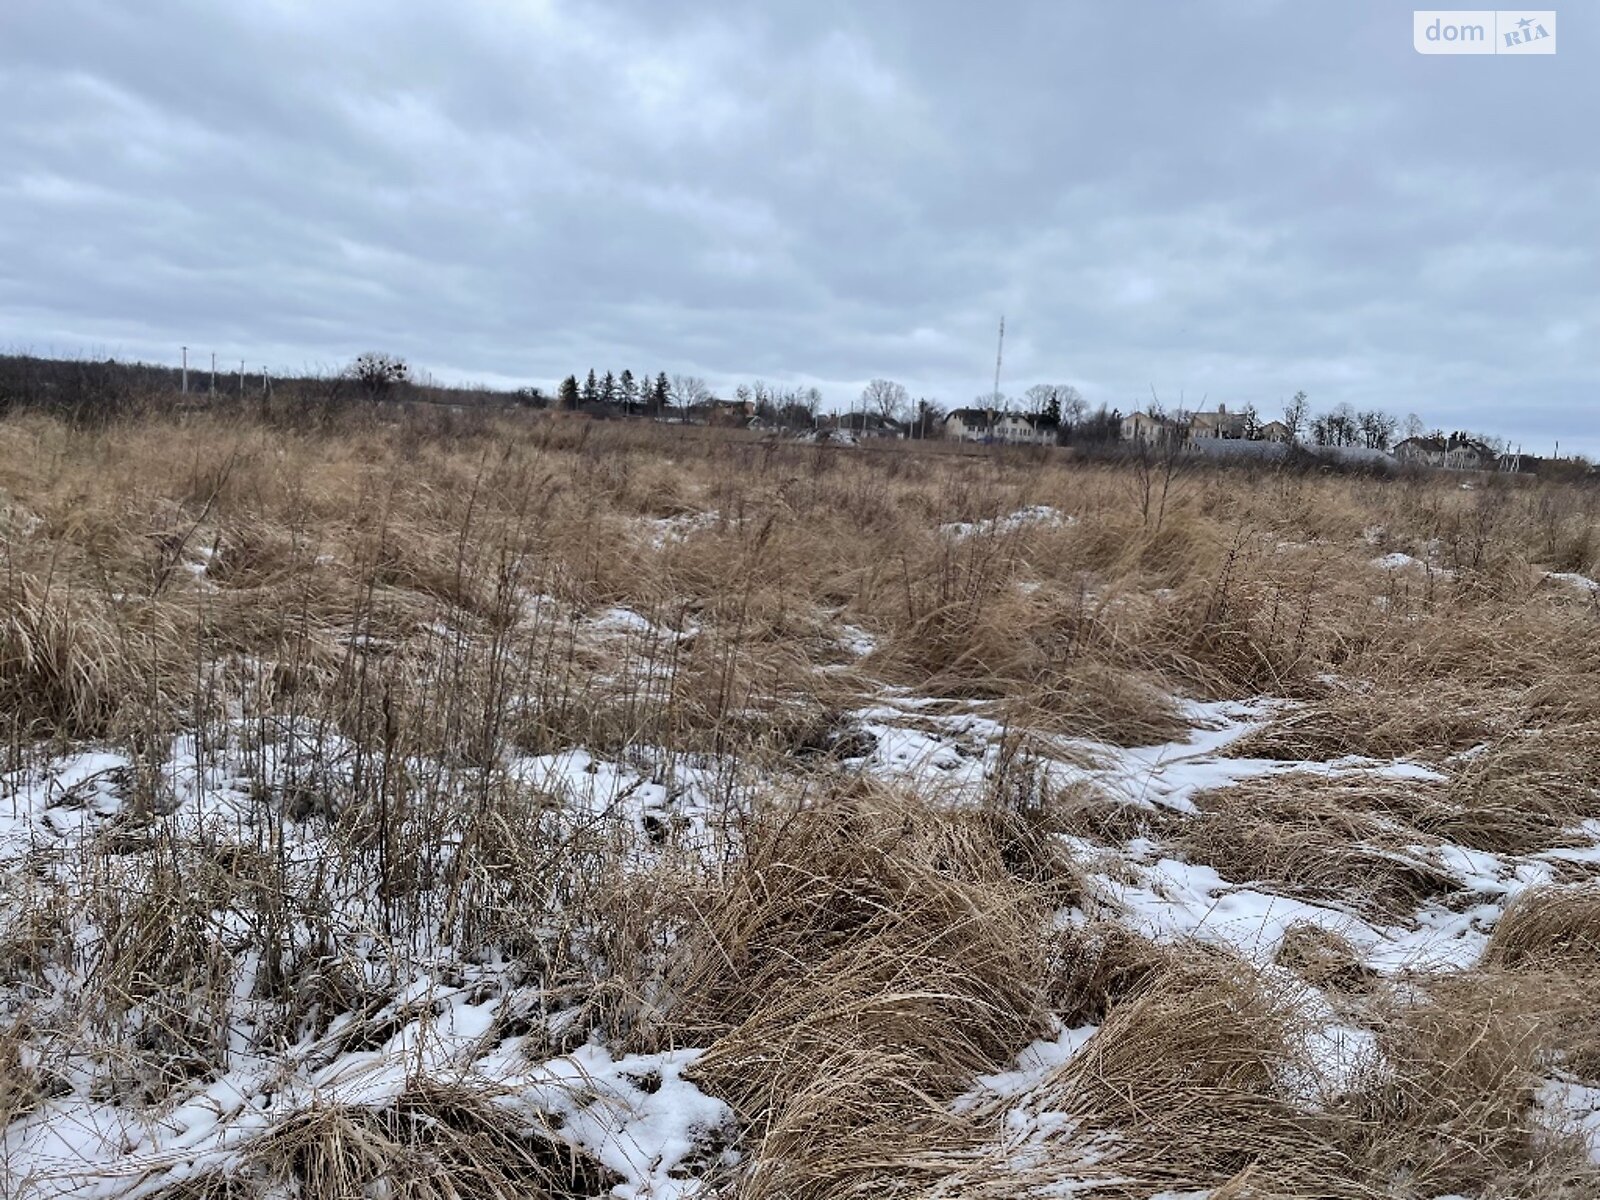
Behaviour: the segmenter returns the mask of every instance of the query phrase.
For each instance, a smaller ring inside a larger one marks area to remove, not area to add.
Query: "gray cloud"
[[[1010,388],[1043,379],[1076,382],[1091,399],[1128,409],[1150,393],[1273,407],[1301,387],[1319,404],[1376,404],[1438,423],[1600,451],[1596,225],[1600,156],[1585,125],[1600,101],[1600,39],[1586,10],[1562,12],[1559,55],[1537,59],[1420,57],[1411,49],[1410,10],[1374,0],[1336,6],[1224,0],[1130,12],[1122,5],[783,2],[741,7],[524,0],[199,3],[194,0],[10,0],[0,25],[0,340],[15,346],[173,358],[177,343],[285,368],[335,364],[370,346],[400,351],[441,377],[545,382],[593,366],[817,383],[839,404],[880,374],[952,404],[987,387],[997,315],[1007,314]]]

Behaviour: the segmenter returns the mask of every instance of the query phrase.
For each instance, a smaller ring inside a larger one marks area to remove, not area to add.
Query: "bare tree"
[[[395,385],[405,383],[409,377],[409,367],[403,359],[382,352],[367,352],[362,354],[351,364],[346,373],[366,394],[370,400],[379,400],[386,396]]]
[[[1088,412],[1088,403],[1078,390],[1070,385],[1066,385],[1060,398],[1061,411],[1060,418],[1063,427],[1074,427],[1083,421]]]
[[[1313,439],[1318,445],[1339,447],[1354,446],[1361,442],[1361,426],[1355,410],[1347,403],[1342,403],[1333,410],[1312,419],[1310,426]]]
[[[888,420],[901,420],[908,409],[909,399],[907,389],[899,383],[883,379],[874,379],[863,389],[861,400],[864,411],[872,412]]]
[[[1357,419],[1364,445],[1369,449],[1388,450],[1399,421],[1393,416],[1380,410],[1362,410]]]
[[[1345,446],[1356,446],[1360,441],[1360,425],[1358,416],[1352,405],[1347,402],[1340,402],[1331,415],[1332,426],[1339,440],[1337,444]]]
[[[1293,398],[1286,406],[1284,412],[1284,421],[1291,442],[1299,442],[1302,433],[1306,431],[1309,414],[1309,405],[1306,393],[1302,390],[1297,392]]]
[[[1081,394],[1074,386],[1065,384],[1036,384],[1027,389],[1025,397],[1030,412],[1045,416],[1068,430],[1080,421],[1088,409]]]
[[[703,404],[711,398],[710,390],[702,378],[690,375],[676,374],[672,377],[671,394],[672,401],[681,408],[687,408],[693,405]]]
[[[1029,412],[1036,414],[1042,414],[1049,410],[1057,391],[1056,385],[1046,384],[1036,384],[1028,387],[1024,394],[1025,403]]]
[[[778,421],[788,428],[809,428],[815,425],[822,398],[820,391],[814,387],[804,389],[794,388],[775,392],[773,397]]]

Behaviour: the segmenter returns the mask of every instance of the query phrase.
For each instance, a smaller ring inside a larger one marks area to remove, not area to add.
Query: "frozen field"
[[[1302,1197],[1590,1196],[1600,1189],[1600,652],[1600,494],[1573,485],[1302,477],[1193,464],[1155,512],[1125,468],[1048,460],[711,440],[696,431],[585,431],[579,426],[342,426],[311,435],[246,424],[143,422],[99,434],[32,419],[0,423],[0,533],[6,554],[0,667],[7,738],[0,781],[0,1192],[9,1197]]]

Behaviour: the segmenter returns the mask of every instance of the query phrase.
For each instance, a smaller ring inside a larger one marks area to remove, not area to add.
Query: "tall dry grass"
[[[529,1000],[496,1031],[553,1055],[592,1035],[620,1048],[704,1047],[694,1078],[736,1112],[742,1162],[715,1185],[738,1196],[1014,1195],[1080,1175],[1108,1194],[1208,1186],[1217,1195],[1579,1195],[1595,1183],[1579,1152],[1542,1134],[1530,1097],[1538,1077],[1597,1070],[1575,983],[1591,968],[1597,918],[1582,859],[1551,860],[1580,886],[1528,894],[1501,922],[1482,968],[1391,989],[1329,936],[1300,931],[1273,970],[1139,937],[1108,920],[1062,924],[1082,898],[1078,875],[1138,836],[1238,880],[1399,922],[1419,903],[1467,901],[1415,849],[1444,842],[1505,856],[1587,845],[1600,791],[1600,606],[1545,571],[1600,573],[1595,492],[1549,481],[1394,480],[1184,467],[1153,504],[1137,471],[1040,454],[978,455],[922,446],[843,450],[688,429],[330,411],[135,417],[86,430],[27,414],[0,420],[0,702],[7,815],[65,752],[92,747],[126,765],[46,804],[49,819],[89,834],[0,860],[0,1124],[18,1120],[83,1083],[99,1098],[151,1112],[227,1068],[245,1017],[259,1046],[377,1038],[396,991],[440,963],[506,962]],[[189,1180],[172,1195],[298,1194],[591,1194],[610,1182],[464,1097],[411,1094],[385,1109],[316,1109],[255,1145],[243,1177]],[[1066,737],[1136,747],[1184,735],[1180,701],[1266,695],[1300,702],[1228,753],[1320,763],[1355,755],[1429,763],[1441,780],[1279,776],[1204,796],[1197,817],[1161,819],[1091,792],[1037,789],[1019,746]],[[894,689],[987,713],[1010,738],[984,804],[956,809],[917,786],[863,782],[846,765],[867,749],[856,715]],[[1040,1095],[1075,1121],[1054,1162],[997,1159],[1007,1116],[952,1103],[1052,1025],[1099,1023],[1095,1041]],[[1309,1107],[1302,1093],[1307,986],[1376,1033],[1388,1067]],[[528,769],[579,754],[632,773],[627,798],[591,811]],[[1383,571],[1371,560],[1397,549],[1435,568]],[[1117,1145],[1114,1170],[1074,1155],[1100,1138]]]

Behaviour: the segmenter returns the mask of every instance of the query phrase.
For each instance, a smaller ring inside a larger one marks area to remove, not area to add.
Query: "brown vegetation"
[[[740,1160],[703,1166],[714,1195],[759,1197],[1027,1195],[1079,1178],[1107,1196],[1214,1187],[1213,1196],[1586,1196],[1600,1183],[1582,1148],[1547,1131],[1533,1101],[1540,1078],[1600,1076],[1597,1027],[1581,1000],[1600,948],[1591,848],[1600,804],[1600,606],[1546,570],[1600,574],[1600,492],[1534,480],[1441,481],[1185,467],[1156,513],[1130,470],[1049,453],[803,445],[724,432],[489,414],[279,409],[137,416],[85,428],[32,413],[0,420],[0,817],[65,753],[95,748],[123,763],[51,793],[43,811],[82,840],[5,849],[0,861],[0,1126],[73,1089],[152,1112],[219,1074],[246,1024],[259,1045],[343,1053],[380,1046],[411,1012],[395,999],[422,972],[466,989],[470,966],[507,963],[518,995],[487,1036],[555,1056],[592,1037],[620,1050],[703,1049],[689,1075],[733,1109]],[[393,1195],[599,1195],[612,1177],[474,1093],[419,1079],[383,1104],[314,1107],[251,1142],[241,1171],[172,1177],[165,1196],[357,1195],[381,1180]],[[1482,902],[1437,849],[1534,856],[1559,886],[1526,890],[1499,921],[1482,964],[1455,971],[1381,976],[1338,934],[1295,926],[1270,963],[1142,936],[1090,901],[1084,883],[1137,839],[1238,882],[1402,926],[1423,903],[1461,910]],[[1222,753],[1301,765],[1205,793],[1188,816],[1054,780],[1040,766],[1184,737],[1183,700],[1265,696],[1297,702]],[[956,806],[923,779],[861,778],[869,717],[887,698],[915,706],[900,727],[945,732],[952,775],[988,763],[981,796]],[[970,1096],[1036,1038],[1088,1023],[1100,1031],[1026,1101],[1061,1118],[1029,1148],[1010,1144],[1015,1099]],[[1306,1039],[1327,1013],[1375,1038],[1379,1059],[1329,1089]],[[567,753],[576,779],[628,771],[627,793],[589,807],[533,768]],[[1399,775],[1312,770],[1353,756],[1428,766]],[[249,796],[227,819],[196,817],[208,788]],[[1441,570],[1382,570],[1371,560],[1392,548],[1433,560]],[[234,779],[193,764],[243,763]]]

